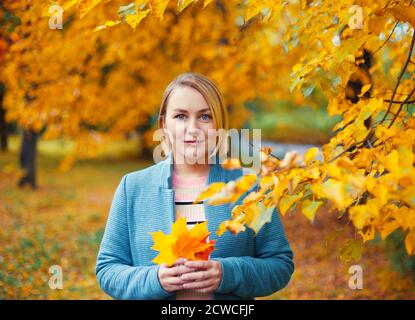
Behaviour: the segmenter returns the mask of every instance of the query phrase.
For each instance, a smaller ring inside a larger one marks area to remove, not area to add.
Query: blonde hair
[[[163,129],[163,123],[166,113],[169,98],[174,89],[185,86],[196,89],[205,99],[212,113],[214,122],[216,126],[216,130],[223,129],[219,131],[219,136],[215,148],[209,158],[216,154],[220,157],[225,156],[228,150],[227,132],[229,128],[228,111],[225,104],[224,98],[217,86],[213,81],[202,75],[194,72],[187,72],[179,75],[167,86],[163,94],[158,117],[158,128]],[[166,155],[172,151],[170,139],[164,135],[161,142],[161,145],[165,155]]]

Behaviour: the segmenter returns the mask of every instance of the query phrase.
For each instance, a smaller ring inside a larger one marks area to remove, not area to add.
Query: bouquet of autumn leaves
[[[169,266],[173,265],[176,260],[182,257],[191,260],[208,260],[210,254],[214,249],[215,240],[208,241],[207,239],[210,233],[207,228],[207,221],[197,224],[192,228],[188,230],[185,218],[178,218],[172,227],[172,231],[170,235],[167,235],[160,231],[149,233],[152,235],[154,243],[152,249],[159,251],[159,254],[152,261],[157,264],[165,263]]]

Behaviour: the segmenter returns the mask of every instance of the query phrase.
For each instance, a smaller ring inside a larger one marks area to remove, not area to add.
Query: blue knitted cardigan
[[[151,262],[158,253],[152,249],[153,241],[150,232],[162,231],[167,234],[171,232],[171,227],[174,222],[174,191],[171,185],[171,179],[173,167],[173,159],[171,154],[164,160],[144,169],[124,174],[113,197],[107,222],[96,262],[96,275],[100,286],[107,294],[116,299],[175,299],[175,293],[166,292],[160,284],[158,277],[159,266]],[[215,249],[211,254],[210,259],[220,261],[222,268],[222,278],[219,286],[214,293],[214,299],[249,299],[269,295],[285,287],[288,283],[294,270],[293,253],[286,237],[278,212],[274,210],[271,222],[265,224],[256,236],[250,228],[236,235],[226,232],[219,238],[215,233],[222,221],[230,219],[232,208],[241,202],[247,191],[234,205],[228,204],[215,206],[206,204],[205,213],[211,240],[216,240]],[[208,184],[215,182],[225,182],[235,180],[243,174],[242,169],[226,170],[218,163],[210,165]]]

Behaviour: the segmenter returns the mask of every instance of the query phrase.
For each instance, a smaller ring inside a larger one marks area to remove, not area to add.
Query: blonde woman
[[[226,232],[218,238],[215,232],[222,221],[229,219],[234,205],[228,204],[213,206],[202,203],[194,203],[195,198],[204,187],[214,182],[226,182],[237,179],[243,174],[241,170],[224,170],[218,161],[226,151],[227,142],[218,131],[228,130],[228,113],[221,93],[213,81],[200,74],[189,72],[180,75],[169,84],[164,92],[159,113],[158,126],[165,134],[161,145],[165,159],[147,168],[123,175],[115,193],[97,259],[96,274],[101,288],[112,297],[118,299],[249,299],[272,294],[286,286],[294,270],[293,255],[278,214],[275,210],[271,222],[265,224],[256,237],[250,229],[237,235]],[[152,261],[158,253],[151,249],[153,242],[150,233],[160,230],[170,234],[172,225],[179,216],[185,217],[190,229],[194,224],[207,220],[210,239],[216,240],[215,249],[207,261],[187,261],[180,257],[173,266],[155,265]],[[236,204],[240,203],[242,196]]]

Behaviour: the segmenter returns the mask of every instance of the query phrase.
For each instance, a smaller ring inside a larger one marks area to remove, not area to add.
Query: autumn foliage
[[[356,248],[379,235],[384,240],[397,228],[405,233],[405,246],[408,254],[415,254],[415,174],[414,163],[415,119],[413,115],[415,64],[413,57],[415,37],[415,7],[411,1],[350,1],[307,1],[251,0],[246,1],[146,0],[123,3],[116,1],[69,0],[58,2],[69,14],[63,31],[51,32],[44,21],[51,16],[45,11],[50,3],[41,1],[27,5],[24,1],[10,2],[11,9],[21,16],[23,37],[9,48],[11,62],[1,73],[10,89],[5,99],[9,120],[18,121],[21,126],[46,130],[45,137],[69,136],[77,142],[77,148],[67,160],[67,165],[83,155],[94,154],[97,146],[151,121],[166,83],[181,71],[191,69],[205,74],[217,82],[223,91],[231,111],[232,126],[241,126],[250,114],[243,104],[258,97],[265,104],[283,98],[298,105],[306,101],[315,105],[319,94],[327,98],[327,114],[342,117],[333,130],[333,136],[322,148],[322,161],[316,160],[317,149],[310,149],[304,157],[289,152],[284,159],[277,159],[267,147],[261,150],[262,172],[225,184],[212,184],[201,197],[213,204],[232,202],[249,191],[242,204],[232,210],[232,219],[224,223],[219,231],[241,232],[248,226],[256,232],[268,221],[273,209],[277,208],[283,216],[299,208],[311,222],[322,207],[330,207],[330,212],[349,219],[353,224],[358,235]],[[358,89],[352,102],[347,96],[348,85],[368,59],[366,52],[373,61],[367,69],[371,76]],[[147,130],[147,140],[151,141],[152,129]]]

